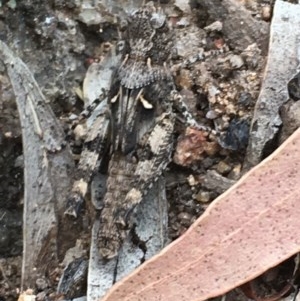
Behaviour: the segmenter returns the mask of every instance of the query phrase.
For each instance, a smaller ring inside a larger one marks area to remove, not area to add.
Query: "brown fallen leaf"
[[[300,129],[298,129],[287,141],[270,156],[244,176],[231,188],[215,200],[206,211],[191,227],[184,235],[164,249],[161,253],[146,262],[133,273],[115,285],[103,299],[103,301],[155,301],[159,300],[168,301],[200,301],[220,295],[251,280],[300,251],[300,188]]]

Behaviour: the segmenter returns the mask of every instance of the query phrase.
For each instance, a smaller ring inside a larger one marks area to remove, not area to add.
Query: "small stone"
[[[228,174],[231,170],[231,166],[229,165],[225,162],[224,161],[220,161],[217,166],[216,169],[219,172],[217,173],[223,174],[221,175]]]
[[[237,69],[241,68],[244,64],[244,62],[241,56],[237,55],[230,55],[229,59],[230,65],[233,67],[231,68]]]
[[[5,132],[4,135],[6,138],[12,138],[13,136],[12,132]]]
[[[190,175],[187,179],[190,186],[194,186],[198,183],[197,182],[194,176],[192,175]]]
[[[218,116],[217,112],[213,110],[209,110],[206,114],[205,118],[206,117],[208,119],[212,120],[217,118]]]
[[[87,134],[87,130],[86,127],[81,124],[80,124],[76,126],[74,130],[75,138],[77,140],[84,140]]]
[[[229,175],[229,178],[234,180],[238,180],[241,176],[242,165],[240,164],[238,164],[234,166]]]
[[[264,21],[270,21],[272,14],[272,10],[270,5],[264,5],[261,9],[261,16]]]
[[[33,294],[33,290],[32,289],[28,289],[20,295],[18,299],[18,301],[35,301],[36,299],[36,295]]]
[[[245,91],[241,92],[238,98],[238,104],[246,108],[253,104],[253,100],[251,94],[248,92],[243,92]]]
[[[192,220],[192,215],[186,212],[182,212],[178,214],[178,219],[179,219],[181,224],[184,226],[189,226],[191,224]]]
[[[190,25],[190,23],[188,19],[184,17],[180,19],[176,24],[178,27],[185,27]]]
[[[216,21],[211,24],[205,27],[204,29],[209,32],[216,31],[217,31],[221,32],[223,27],[223,26],[222,22],[218,21]]]
[[[185,13],[186,13],[190,14],[191,12],[191,8],[189,4],[190,3],[185,0],[175,0],[175,1],[174,5],[178,8]]]
[[[18,156],[15,160],[14,167],[19,168],[24,168],[24,157],[25,156],[22,155]]]
[[[7,2],[6,5],[13,10],[15,10],[15,9],[17,5],[16,1],[15,0],[11,0]]]
[[[72,113],[69,117],[69,120],[72,121],[76,120],[78,117],[78,115]]]
[[[206,191],[201,191],[194,196],[194,197],[198,202],[202,203],[206,203],[210,202],[210,193]]]
[[[234,120],[231,120],[226,132],[225,136],[221,138],[219,142],[223,148],[225,148],[233,150],[242,150],[246,148],[248,143],[249,137],[249,126],[250,128],[249,120],[240,120],[236,118],[232,119]]]
[[[82,9],[78,16],[78,18],[81,22],[86,24],[88,26],[100,24],[102,21],[103,23],[103,18],[100,13],[96,11],[94,7],[87,5],[85,5]]]

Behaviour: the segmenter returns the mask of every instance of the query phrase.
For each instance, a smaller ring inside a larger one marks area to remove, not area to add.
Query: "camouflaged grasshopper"
[[[107,260],[116,256],[131,226],[131,218],[135,208],[142,200],[154,183],[161,175],[170,161],[173,144],[173,137],[176,114],[181,114],[184,118],[187,125],[207,130],[207,128],[198,125],[188,111],[180,95],[177,91],[170,71],[171,57],[174,39],[173,32],[164,13],[150,2],[130,15],[128,27],[117,47],[118,54],[122,56],[122,60],[116,70],[108,96],[108,102],[104,109],[99,113],[84,144],[73,187],[68,200],[66,214],[77,216],[80,206],[83,202],[92,176],[107,157],[109,161],[107,172],[108,176],[100,219],[100,229],[98,235],[98,243],[100,255]]]

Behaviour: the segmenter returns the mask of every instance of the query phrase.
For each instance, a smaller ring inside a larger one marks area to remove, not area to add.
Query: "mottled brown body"
[[[100,229],[98,235],[98,243],[100,255],[104,258],[108,259],[116,256],[128,232],[131,228],[132,214],[154,183],[162,174],[170,160],[172,150],[175,119],[175,110],[180,111],[189,125],[197,125],[186,109],[181,97],[175,89],[169,66],[173,45],[173,31],[168,25],[167,18],[161,10],[154,7],[152,2],[131,14],[129,24],[122,43],[123,53],[123,59],[115,74],[111,88],[108,94],[108,103],[106,109],[100,114],[92,127],[84,147],[72,191],[68,203],[67,214],[77,215],[78,209],[83,201],[87,187],[92,175],[97,169],[97,161],[103,162],[103,158],[109,158],[107,189],[103,201],[103,208],[100,215]]]
[[[132,176],[134,173],[137,164],[128,160],[121,154],[114,154],[110,161],[109,168],[109,176],[107,180],[107,190],[103,200],[104,206],[101,213],[100,228],[98,238],[99,249],[103,257],[108,258],[118,250],[122,242],[126,236],[125,225],[118,224],[118,211],[120,207],[124,207],[124,201],[132,181]],[[115,205],[117,201],[119,205]]]

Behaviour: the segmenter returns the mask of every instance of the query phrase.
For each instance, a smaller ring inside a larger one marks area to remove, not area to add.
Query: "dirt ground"
[[[174,60],[174,78],[179,91],[185,96],[190,109],[198,120],[216,129],[220,137],[203,135],[198,132],[185,132],[185,127],[179,121],[176,131],[177,144],[172,162],[166,172],[167,199],[169,200],[169,240],[175,239],[187,230],[191,223],[204,212],[210,202],[240,178],[248,139],[248,134],[255,103],[258,95],[266,59],[266,51],[263,45],[254,45],[246,49],[241,49],[238,44],[228,40],[227,36],[206,7],[201,5],[201,1],[191,1],[191,8],[187,9],[182,1],[159,1],[167,7],[169,20],[174,23],[177,39],[177,56]],[[80,154],[81,144],[75,141],[70,122],[64,122],[73,114],[78,115],[83,108],[83,102],[75,91],[81,88],[87,68],[91,61],[101,59],[105,54],[105,47],[110,43],[115,43],[118,38],[118,21],[110,15],[102,14],[102,19],[96,20],[101,14],[101,5],[96,5],[99,13],[95,15],[89,11],[85,11],[80,1],[53,0],[49,1],[26,0],[16,1],[1,1],[0,14],[0,37],[29,67],[58,118],[62,120],[66,135],[75,154]],[[22,138],[14,94],[4,67],[0,63],[0,264],[0,300],[10,301],[17,298],[20,287],[22,244],[22,203],[24,186],[23,175]],[[272,5],[267,1],[254,1],[244,1],[245,7],[256,19],[269,24],[272,12]],[[203,61],[193,62],[184,68],[176,69],[176,65],[202,48],[206,51],[221,49],[224,45],[228,46],[227,51],[220,55],[210,57]],[[124,18],[124,13],[116,4],[115,14]]]

